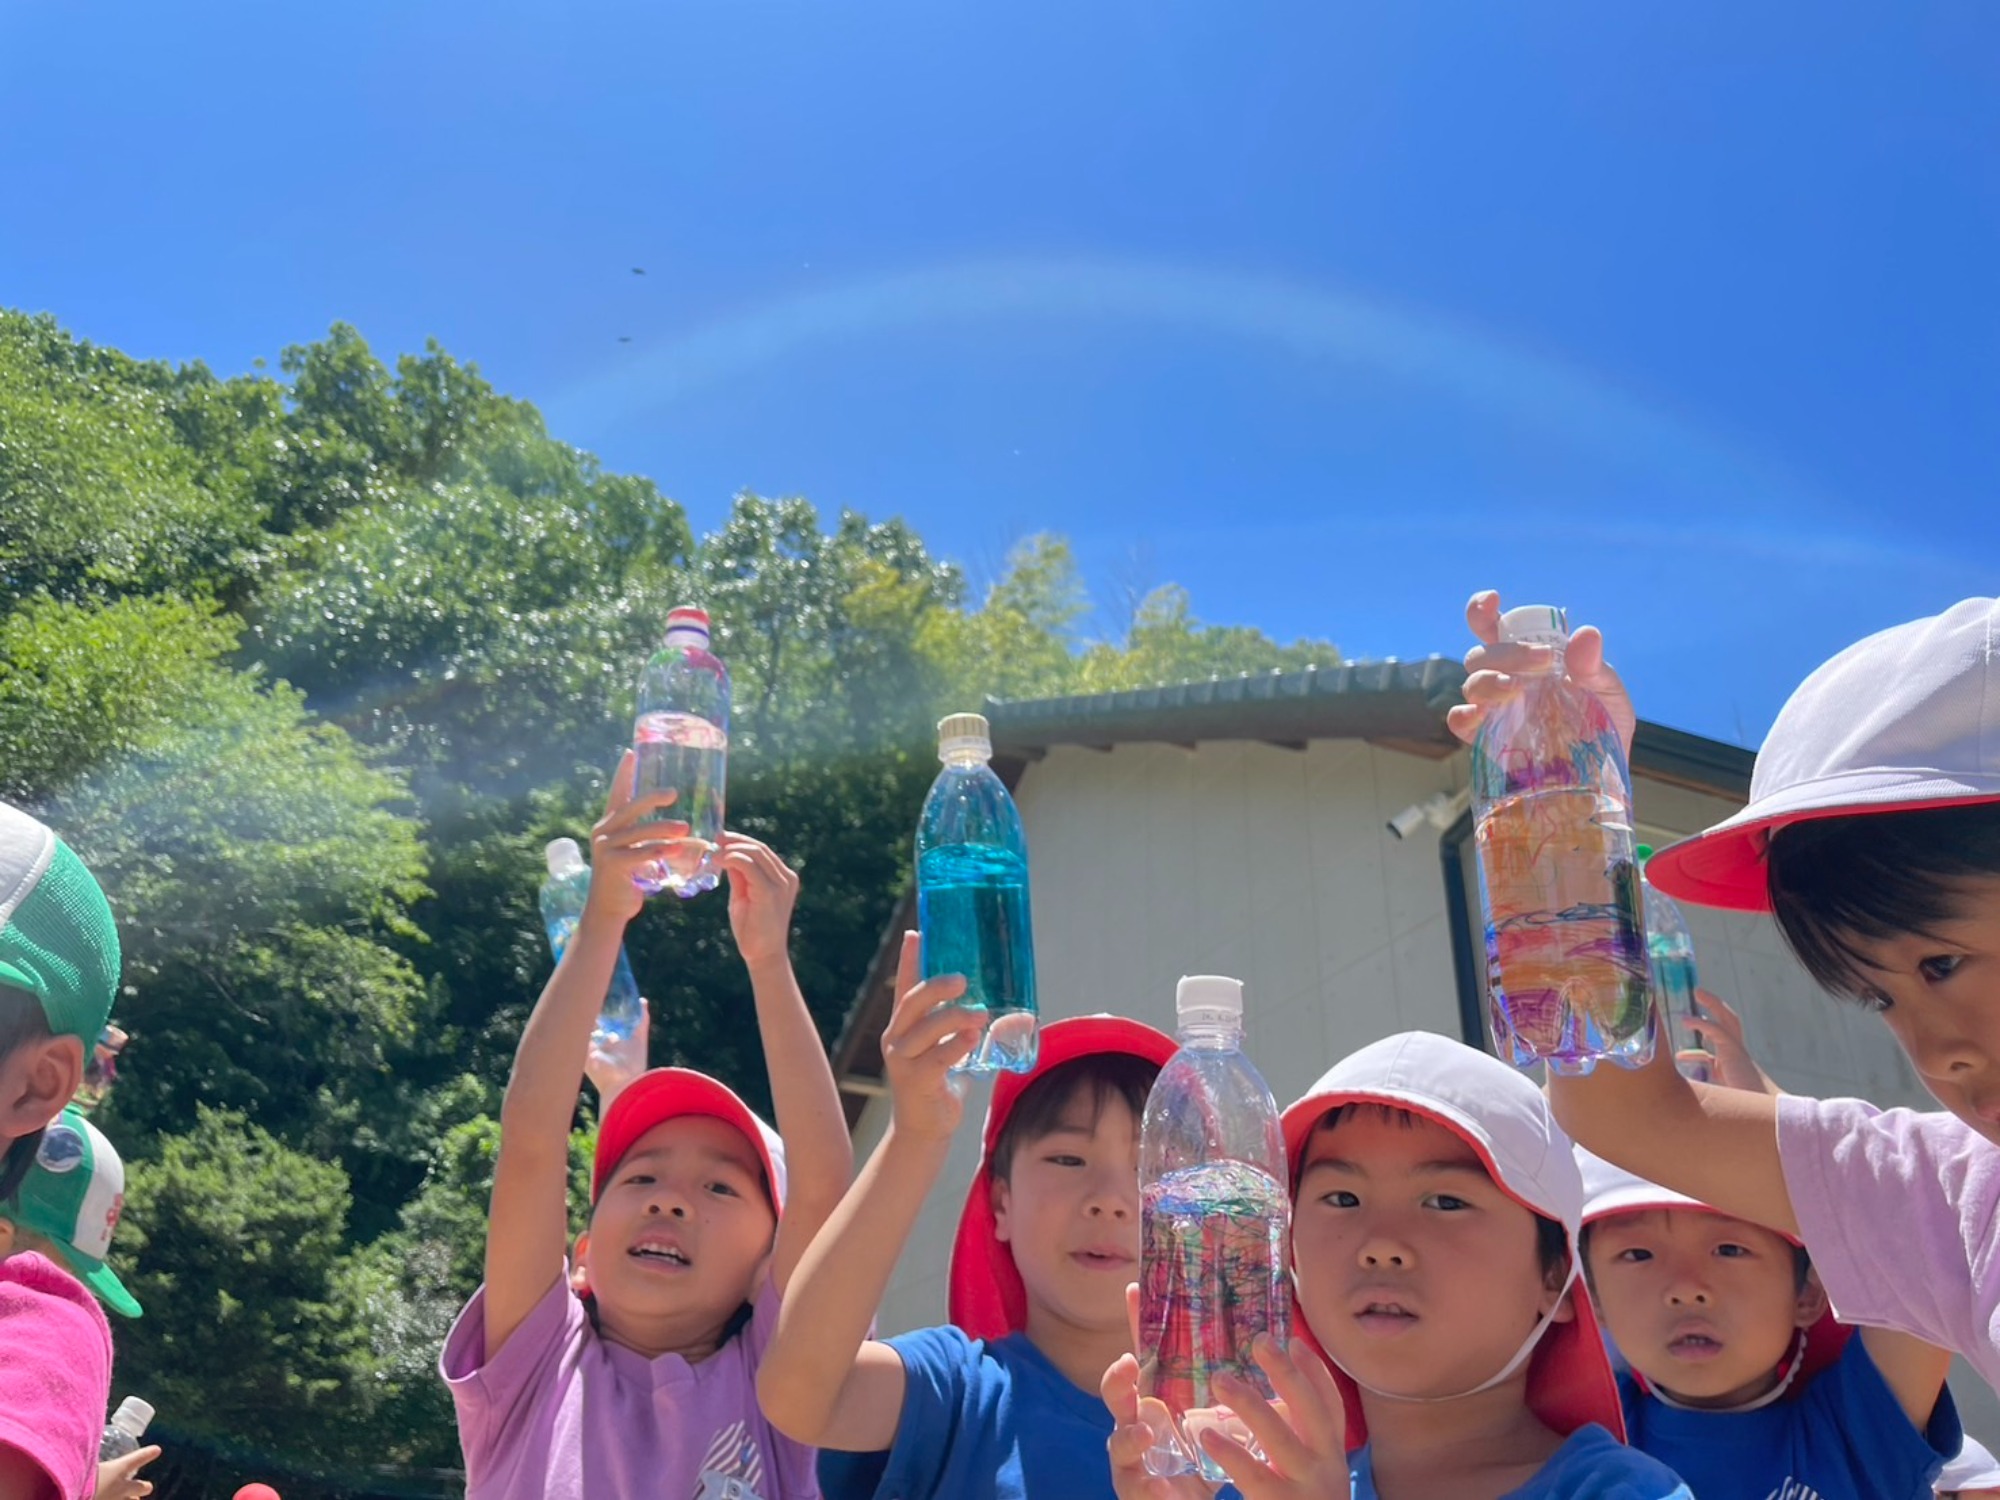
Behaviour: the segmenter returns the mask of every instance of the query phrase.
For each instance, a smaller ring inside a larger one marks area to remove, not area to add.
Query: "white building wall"
[[[1389,817],[1435,792],[1464,786],[1466,757],[1433,760],[1356,741],[1313,741],[1303,752],[1252,742],[1056,748],[1026,770],[1016,791],[1029,840],[1040,1001],[1045,1019],[1112,1010],[1172,1031],[1174,984],[1183,973],[1225,973],[1245,980],[1249,1048],[1281,1103],[1297,1097],[1334,1061],[1376,1038],[1410,1028],[1460,1034],[1451,942],[1436,831],[1426,828],[1401,843],[1385,830]],[[1908,1063],[1876,1017],[1822,994],[1790,957],[1769,919],[1687,907],[1704,984],[1737,1004],[1758,1059],[1788,1090],[1930,1107]],[[950,1241],[976,1162],[987,1087],[975,1086],[949,1163],[898,1266],[879,1317],[885,1334],[944,1320]],[[1641,777],[1636,797],[1641,839],[1659,845],[1729,816],[1736,803]],[[1955,1380],[1969,1427],[2000,1434],[2000,1405],[1978,1380]],[[856,1130],[857,1161],[873,1148],[887,1122],[887,1099],[872,1100]],[[1466,841],[1467,892],[1477,921],[1477,886]]]

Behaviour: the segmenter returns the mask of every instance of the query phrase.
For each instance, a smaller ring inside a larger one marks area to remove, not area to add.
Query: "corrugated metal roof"
[[[1392,738],[1445,741],[1444,712],[1460,699],[1464,670],[1457,660],[1435,655],[1418,661],[1348,662],[1300,671],[1247,674],[1105,693],[1033,700],[987,700],[997,750],[1034,750],[1057,744],[1107,744],[1146,741],[1191,742],[1204,739],[1259,739],[1290,743],[1315,738]]]

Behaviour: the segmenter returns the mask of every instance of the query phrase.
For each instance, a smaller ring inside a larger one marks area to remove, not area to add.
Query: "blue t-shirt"
[[[1504,1500],[1694,1500],[1687,1485],[1662,1463],[1618,1442],[1605,1428],[1589,1424],[1573,1433],[1527,1484],[1510,1492]],[[1378,1500],[1368,1447],[1353,1454],[1351,1476],[1353,1500]],[[1701,1500],[1710,1500],[1706,1491],[1700,1492]]]
[[[1100,1395],[1082,1390],[1056,1369],[1022,1333],[994,1341],[973,1340],[956,1327],[941,1325],[888,1339],[904,1364],[907,1382],[895,1439],[889,1450],[862,1454],[821,1450],[818,1477],[826,1500],[928,1500],[1051,1500],[1114,1500],[1106,1447],[1114,1425]],[[1225,1486],[1221,1496],[1235,1497],[1235,1489]]]
[[[1766,1500],[1770,1495],[1818,1497],[1823,1500],[1930,1500],[1941,1465],[1959,1450],[1963,1435],[1952,1397],[1943,1390],[1926,1431],[1914,1429],[1857,1335],[1849,1339],[1839,1359],[1793,1397],[1747,1413],[1695,1412],[1668,1406],[1642,1390],[1634,1377],[1621,1373],[1619,1380],[1631,1443],[1679,1471],[1702,1500]]]

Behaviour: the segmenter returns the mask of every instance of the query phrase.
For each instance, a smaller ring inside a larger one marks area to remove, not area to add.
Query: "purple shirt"
[[[1778,1143],[1785,1179],[1802,1236],[1837,1315],[1844,1321],[1898,1330],[1963,1354],[1988,1383],[2000,1391],[2000,1235],[1994,1228],[2000,1205],[2000,1150],[1950,1114],[1898,1109],[1884,1112],[1865,1102],[1783,1096],[1778,1102]]]
[[[780,1435],[761,1415],[755,1393],[756,1368],[774,1332],[780,1299],[768,1275],[762,1280],[750,1322],[709,1358],[693,1365],[674,1353],[653,1359],[600,1338],[564,1273],[490,1361],[484,1347],[483,1288],[467,1303],[446,1341],[439,1365],[454,1398],[467,1473],[467,1500],[605,1500],[625,1496],[674,1500],[816,1500],[815,1451]]]

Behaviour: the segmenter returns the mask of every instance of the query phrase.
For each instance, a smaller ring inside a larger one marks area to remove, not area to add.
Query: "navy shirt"
[[[1962,1444],[1962,1429],[1949,1391],[1942,1391],[1927,1430],[1920,1433],[1909,1421],[1857,1334],[1848,1340],[1839,1359],[1794,1396],[1754,1411],[1733,1413],[1693,1411],[1670,1407],[1642,1390],[1633,1375],[1618,1376],[1631,1443],[1678,1470],[1701,1500],[1763,1500],[1773,1495],[1819,1500],[1930,1500],[1936,1475]]]
[[[1693,1500],[1688,1486],[1665,1465],[1624,1445],[1601,1426],[1588,1425],[1574,1432],[1528,1483],[1509,1492],[1505,1500]],[[1352,1455],[1351,1476],[1353,1500],[1378,1500],[1368,1447]],[[1696,1490],[1701,1500],[1710,1500],[1706,1490]]]
[[[906,1387],[895,1439],[887,1451],[859,1454],[821,1450],[818,1475],[826,1500],[926,1500],[931,1497],[960,1500],[1114,1500],[1106,1449],[1114,1424],[1099,1394],[1081,1390],[1051,1364],[1022,1333],[994,1341],[973,1340],[956,1327],[941,1326],[888,1339],[904,1363]]]

